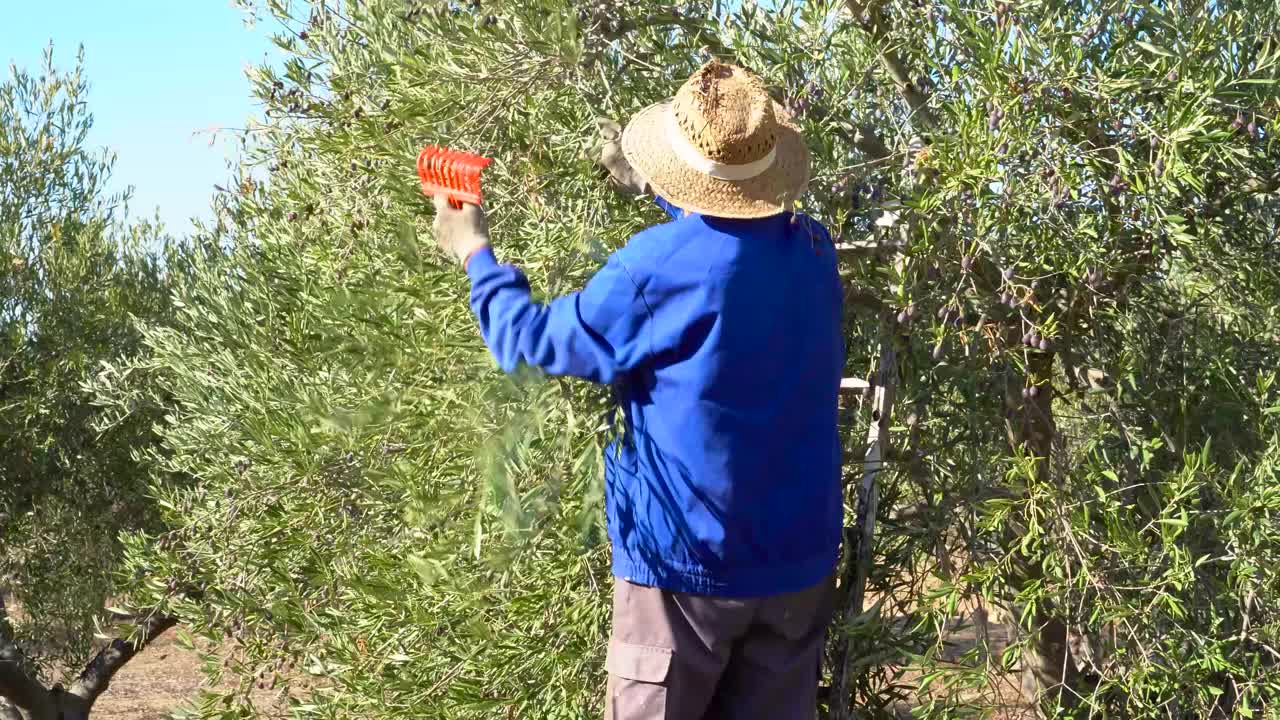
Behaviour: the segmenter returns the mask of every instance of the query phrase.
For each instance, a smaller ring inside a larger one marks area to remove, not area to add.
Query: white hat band
[[[676,155],[684,164],[701,173],[719,179],[734,181],[746,180],[760,175],[773,165],[776,155],[776,145],[763,157],[753,162],[742,164],[730,164],[718,162],[703,155],[700,150],[687,139],[676,118],[673,109],[670,105],[666,114],[669,127],[669,141],[672,149]]]

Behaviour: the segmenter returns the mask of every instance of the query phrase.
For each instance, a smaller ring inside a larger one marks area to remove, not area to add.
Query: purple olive
[[[1024,387],[1021,391],[1021,395],[1023,399],[1030,399],[1030,388]]]
[[[1231,125],[1232,129],[1236,131],[1239,131],[1245,127],[1245,121],[1242,114],[1238,113]]]
[[[1022,337],[1021,341],[1023,345],[1031,345],[1031,340],[1032,335],[1030,332],[1026,332]]]
[[[997,154],[1002,155],[1007,155],[1009,151],[1009,145],[1008,141],[1004,141],[998,146],[997,150]]]
[[[932,356],[935,361],[940,361],[944,358],[945,354],[944,344],[940,342],[933,348]]]
[[[298,213],[295,211],[290,211],[287,215],[288,221],[296,221],[298,218]]]
[[[1166,77],[1166,80],[1171,83],[1177,82],[1179,78],[1179,73],[1175,68],[1169,71]]]
[[[1038,343],[1038,348],[1043,352],[1048,351],[1050,346],[1049,340],[1046,338],[1041,338]]]
[[[1252,139],[1257,139],[1258,135],[1258,126],[1256,121],[1252,121],[1246,126],[1246,131]]]
[[[962,257],[960,263],[962,271],[967,272],[971,271],[972,266],[973,258],[967,255]]]
[[[1011,268],[1007,268],[1002,271],[1002,279],[1007,282],[1012,280],[1014,276],[1014,270]]]
[[[1030,398],[1036,398],[1040,393],[1040,388],[1033,385],[1027,389],[1027,393]]]
[[[1000,299],[1000,303],[1004,305],[1009,305],[1012,301],[1012,295],[1006,292],[1001,294]]]
[[[897,315],[897,321],[899,325],[907,325],[909,322],[909,314],[904,310]]]
[[[1165,168],[1164,163],[1162,158],[1157,158],[1154,165],[1154,171],[1157,176],[1162,176]]]

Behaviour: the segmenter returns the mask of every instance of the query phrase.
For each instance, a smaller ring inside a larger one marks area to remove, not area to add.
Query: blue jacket
[[[763,219],[735,220],[688,214],[658,200],[674,220],[639,232],[580,291],[543,304],[532,302],[526,278],[516,267],[498,264],[488,248],[472,256],[467,271],[472,282],[471,303],[485,341],[503,370],[510,372],[523,362],[553,375],[573,376],[612,385],[627,420],[620,441],[606,453],[606,511],[615,577],[674,591],[732,597],[754,597],[799,590],[821,581],[834,570],[842,530],[841,452],[837,429],[837,395],[844,362],[841,326],[842,294],[830,235],[819,223],[803,215],[782,214]]]

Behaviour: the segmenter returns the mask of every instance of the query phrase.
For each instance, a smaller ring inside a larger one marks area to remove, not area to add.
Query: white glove
[[[451,206],[444,194],[436,194],[434,198],[436,213],[434,224],[434,230],[437,243],[442,250],[451,255],[465,267],[472,254],[489,245],[489,236],[486,216],[482,208],[474,204],[464,203],[460,209]]]
[[[622,150],[621,143],[622,128],[616,121],[600,117],[597,121],[599,138],[602,143],[599,157],[596,162],[608,172],[616,188],[622,192],[635,195],[643,194],[648,191],[648,182],[627,160]]]

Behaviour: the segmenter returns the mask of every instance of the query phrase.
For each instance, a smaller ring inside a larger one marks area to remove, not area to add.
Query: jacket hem
[[[612,564],[612,572],[616,578],[636,584],[656,587],[673,592],[731,598],[752,598],[801,591],[821,582],[834,571],[838,557],[838,549],[824,552],[804,562],[781,567],[756,568],[721,574],[713,574],[697,568],[657,567],[635,561],[615,549]]]

